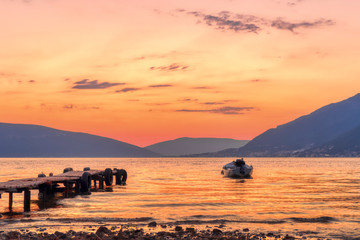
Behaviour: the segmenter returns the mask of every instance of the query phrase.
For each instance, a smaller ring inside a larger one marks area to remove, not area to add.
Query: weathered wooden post
[[[63,174],[56,175],[50,174],[50,177],[46,177],[43,173],[39,174],[37,179],[21,179],[5,182],[0,182],[0,199],[2,194],[9,193],[9,211],[13,212],[14,193],[20,193],[24,192],[24,212],[28,212],[31,211],[31,190],[38,190],[39,203],[43,202],[44,206],[47,199],[54,196],[56,192],[63,192],[65,197],[69,197],[70,191],[75,190],[77,194],[80,192],[90,194],[91,192],[91,184],[94,179],[94,186],[104,190],[105,185],[110,186],[112,185],[114,176],[116,173],[116,184],[125,184],[128,175],[124,169],[116,169],[112,170],[108,167],[105,171],[95,170],[92,171],[86,167],[84,172],[78,171],[72,171],[72,169],[65,169]],[[95,181],[99,181],[98,185]],[[64,190],[61,186],[64,185]]]
[[[99,189],[104,189],[104,182],[103,177],[100,177],[99,182]]]
[[[24,212],[29,212],[30,210],[30,209],[31,193],[29,189],[25,189],[24,192]]]
[[[116,181],[116,185],[121,185],[122,181],[121,182],[121,177],[118,177],[118,174],[115,175]]]
[[[69,183],[70,182],[66,181],[63,183],[65,188],[64,195],[64,197],[67,198],[69,197],[69,193],[70,189]]]
[[[12,212],[13,200],[13,192],[9,192],[9,211]]]
[[[75,191],[78,195],[80,192],[80,184],[78,180],[75,182]]]

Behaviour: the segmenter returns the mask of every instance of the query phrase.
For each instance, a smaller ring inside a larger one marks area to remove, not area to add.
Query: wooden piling
[[[13,200],[13,192],[9,192],[9,211],[12,212]]]
[[[61,174],[44,177],[27,178],[23,179],[11,180],[7,182],[0,182],[0,199],[2,194],[9,193],[9,211],[12,212],[13,210],[13,193],[20,193],[24,192],[24,212],[27,212],[31,210],[31,190],[39,190],[39,200],[43,200],[44,204],[47,198],[57,192],[64,192],[64,194],[67,198],[69,196],[69,192],[74,191],[77,193],[80,193],[81,181],[85,172],[83,171],[68,171]],[[104,189],[105,181],[105,177],[109,176],[109,171],[93,170],[87,170],[85,174],[89,175],[89,179],[94,181],[94,187],[97,188],[97,181],[99,181],[98,185],[100,189]],[[110,173],[115,176],[119,170],[115,169]],[[63,184],[64,187],[59,187],[59,184]],[[107,171],[107,174],[104,173]],[[106,180],[109,182],[109,179]],[[91,184],[91,181],[88,183]]]
[[[69,192],[69,187],[68,182],[64,182],[65,191],[64,192],[64,197],[66,198],[70,195],[68,194]]]
[[[80,185],[79,181],[76,181],[75,184],[75,191],[78,195],[80,192]]]
[[[104,182],[103,178],[100,178],[99,183],[99,189],[104,189]]]
[[[116,176],[115,179],[116,177],[116,185],[121,185],[121,178]]]
[[[30,210],[31,194],[31,193],[29,189],[25,189],[24,192],[24,212],[29,212]]]

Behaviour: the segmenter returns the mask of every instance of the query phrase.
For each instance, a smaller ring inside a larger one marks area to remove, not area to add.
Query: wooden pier
[[[90,168],[84,168],[84,171],[75,171],[71,168],[65,168],[62,174],[46,176],[43,174],[39,174],[37,178],[30,178],[13,180],[6,182],[0,182],[0,198],[5,193],[9,193],[9,211],[12,212],[13,204],[13,193],[24,193],[24,212],[30,211],[31,195],[31,190],[39,190],[39,198],[45,199],[57,192],[64,192],[65,198],[71,192],[89,194],[91,190],[92,182],[95,189],[98,183],[99,189],[104,189],[104,185],[109,186],[113,185],[113,180],[115,177],[115,185],[126,185],[127,173],[124,169],[114,169],[106,168],[104,171],[100,170],[90,170]]]

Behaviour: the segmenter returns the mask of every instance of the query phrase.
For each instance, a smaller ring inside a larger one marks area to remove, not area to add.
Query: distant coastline
[[[292,121],[268,130],[251,140],[237,140],[226,138],[189,138],[185,137],[159,143],[143,148],[113,139],[84,133],[64,131],[38,125],[22,124],[0,123],[0,157],[86,157],[90,158],[105,157],[213,157],[360,157],[360,93],[340,102],[327,105],[307,115],[302,116]]]

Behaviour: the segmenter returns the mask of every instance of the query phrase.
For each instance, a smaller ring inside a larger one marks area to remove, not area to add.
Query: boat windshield
[[[243,158],[239,159],[238,158],[235,162],[235,165],[238,166],[244,166],[245,164],[245,160],[244,162]]]

